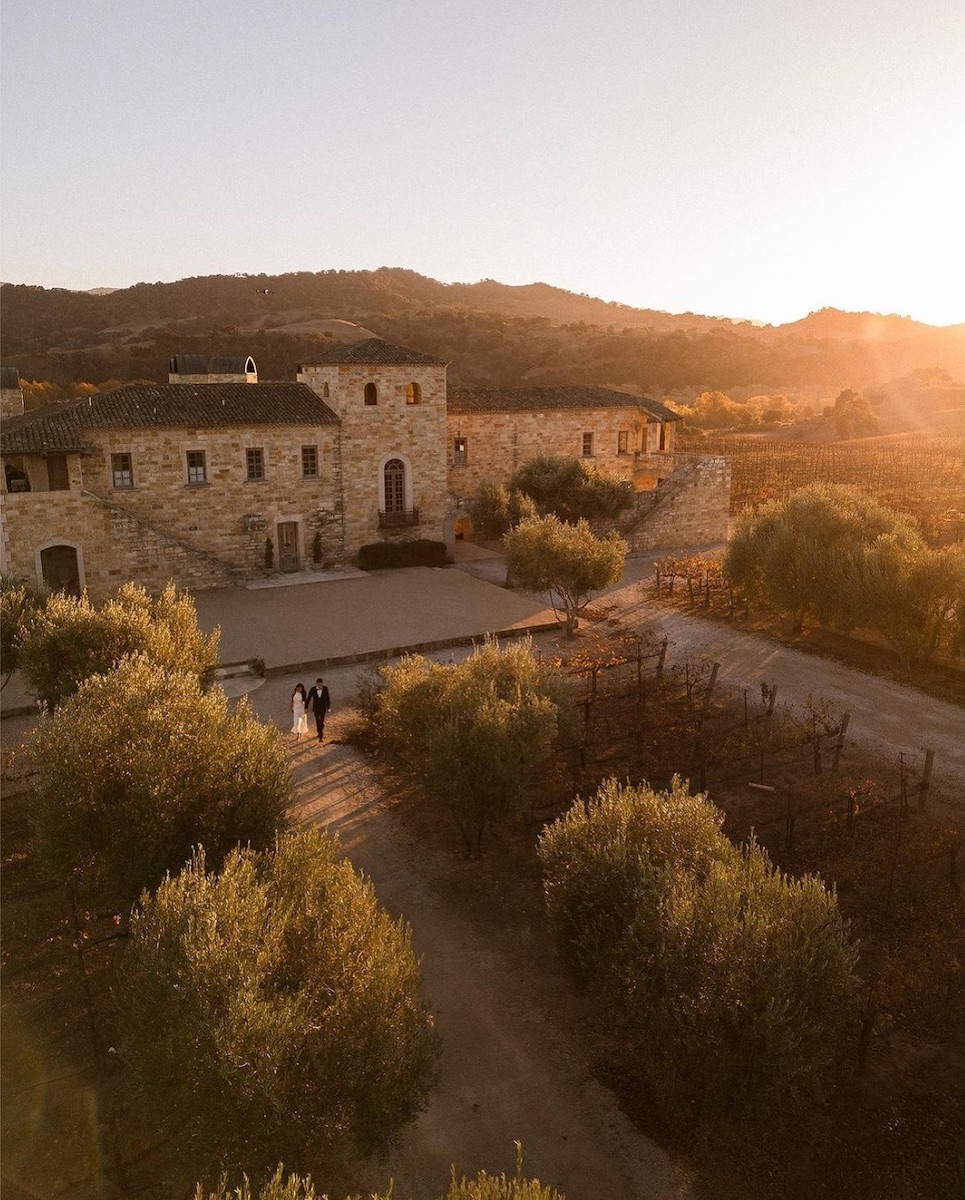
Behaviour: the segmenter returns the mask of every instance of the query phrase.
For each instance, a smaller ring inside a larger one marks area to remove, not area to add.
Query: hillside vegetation
[[[22,378],[62,384],[165,378],[168,357],[175,352],[254,355],[262,379],[292,378],[294,367],[347,330],[339,322],[352,322],[387,339],[437,354],[450,362],[450,380],[455,385],[597,384],[658,394],[686,388],[828,389],[879,387],[919,369],[936,369],[957,380],[965,375],[965,324],[937,329],[902,317],[823,310],[793,324],[774,327],[686,313],[676,315],[607,302],[542,284],[508,286],[489,279],[471,284],[444,284],[406,269],[196,277],[170,283],[145,283],[100,294],[8,284],[0,289],[4,321],[3,364],[19,367]]]

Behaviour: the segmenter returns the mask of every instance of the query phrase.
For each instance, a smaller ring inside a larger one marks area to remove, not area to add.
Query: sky
[[[900,313],[936,325],[965,322],[965,0],[404,0],[123,0],[4,0],[0,17],[0,280],[79,290],[218,274],[405,267],[446,282],[544,283],[635,306],[784,323],[823,307]]]

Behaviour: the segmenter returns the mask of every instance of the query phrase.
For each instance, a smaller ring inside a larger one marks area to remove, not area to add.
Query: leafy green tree
[[[14,672],[19,669],[20,641],[24,631],[33,617],[46,601],[47,595],[44,590],[34,587],[25,582],[0,575],[0,652],[3,678],[0,690],[6,686]]]
[[[632,483],[617,476],[609,474],[582,460],[548,456],[542,456],[526,462],[510,480],[510,492],[517,491],[532,499],[538,515],[555,515],[563,522],[574,524],[580,520],[614,519],[632,506],[634,495]]]
[[[504,649],[489,641],[464,662],[446,666],[420,656],[406,656],[398,665],[379,669],[379,683],[367,700],[377,742],[403,772],[419,783],[429,797],[449,810],[462,833],[469,855],[478,854],[486,824],[521,811],[526,802],[526,772],[547,755],[569,711],[561,679],[535,658],[528,643],[516,643]]]
[[[570,526],[552,515],[524,521],[506,536],[507,572],[514,585],[530,590],[548,594],[556,612],[562,611],[567,633],[574,633],[579,613],[589,601],[591,595],[617,582],[623,574],[627,551],[626,543],[614,532],[603,538],[595,536],[585,520]]]
[[[960,547],[948,547],[936,550],[924,546],[909,548],[883,537],[854,568],[850,580],[852,594],[861,600],[852,622],[875,629],[883,635],[900,655],[906,667],[917,661],[930,658],[945,644],[955,654],[955,626],[965,605],[965,551]]]
[[[899,551],[917,551],[924,547],[921,537],[909,519],[848,488],[831,485],[813,485],[799,490],[784,500],[774,501],[739,516],[722,564],[729,581],[753,603],[789,615],[794,632],[800,632],[806,618],[813,617],[824,624],[838,624],[854,628],[862,619],[866,599],[856,582],[861,576],[861,563],[885,537]]]
[[[126,655],[143,653],[161,669],[190,672],[207,684],[218,662],[219,630],[208,636],[198,628],[195,607],[190,597],[169,584],[157,598],[151,598],[143,587],[129,583],[98,608],[85,595],[79,599],[57,592],[27,623],[20,638],[19,661],[27,687],[50,709],[75,692],[80,683],[90,675],[107,672]]]
[[[852,389],[846,389],[837,396],[830,416],[838,437],[844,439],[872,434],[877,430],[878,422],[871,409],[868,399]]]
[[[314,828],[280,839],[272,852],[231,851],[219,874],[206,873],[203,850],[179,874],[164,881],[153,897],[145,893],[134,916],[117,988],[122,1055],[133,1069],[146,1110],[177,1139],[182,1160],[196,1179],[217,1171],[267,1178],[281,1160],[298,1172],[309,1170],[327,1186],[342,1186],[353,1161],[380,1152],[423,1108],[434,1082],[437,1044],[430,1014],[420,996],[420,973],[405,923],[393,921],[378,905],[372,885],[340,858],[336,840]],[[301,1196],[297,1183],[280,1183],[269,1195]]]
[[[501,538],[513,527],[529,517],[536,515],[536,509],[532,500],[517,490],[510,490],[503,484],[484,480],[476,497],[470,505],[470,514],[475,531],[485,540],[496,540]]]
[[[216,864],[238,843],[259,848],[271,845],[285,818],[292,791],[290,769],[276,730],[257,721],[245,700],[231,710],[221,691],[202,692],[196,676],[166,672],[144,655],[125,659],[112,672],[92,676],[35,731],[30,752],[38,772],[34,816],[39,854],[57,878],[76,882],[83,892],[115,912],[127,912],[143,887],[156,887],[168,870],[179,870],[199,842],[207,847],[209,863]]]
[[[800,1103],[837,1059],[856,994],[856,953],[834,897],[816,876],[793,880],[776,871],[756,843],[739,850],[720,833],[721,813],[676,781],[666,794],[607,782],[587,805],[580,802],[542,833],[539,849],[551,926],[563,957],[579,982],[596,987],[605,1014],[624,1046],[624,1066],[634,1071],[655,1102],[674,1112],[738,1111]]]

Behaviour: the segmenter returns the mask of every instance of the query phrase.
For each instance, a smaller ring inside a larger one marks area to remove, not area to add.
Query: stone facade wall
[[[35,491],[5,495],[6,571],[39,580],[39,547],[59,542],[78,547],[83,561],[83,577],[93,596],[100,596],[127,579],[158,587],[172,577],[181,588],[214,586],[264,570],[266,538],[272,537],[276,567],[279,561],[279,523],[295,523],[299,567],[310,568],[316,530],[320,535],[322,565],[344,562],[343,514],[340,502],[341,468],[337,430],[334,426],[276,426],[252,428],[90,431],[96,453],[68,456],[70,491]],[[112,487],[111,454],[131,454],[134,487]],[[208,482],[194,485],[187,482],[186,451],[204,450]],[[265,480],[247,481],[247,448],[263,449]],[[316,446],[319,476],[307,479],[302,476],[302,446]]]
[[[167,381],[171,384],[194,384],[199,385],[229,383],[258,383],[257,372],[211,374],[207,373],[199,374],[188,374],[169,372]]]
[[[341,418],[341,456],[347,467],[343,474],[343,492],[346,559],[351,560],[362,545],[388,539],[413,538],[444,540],[444,526],[449,511],[445,449],[446,397],[446,367],[441,364],[305,364],[297,380],[313,388]],[[418,513],[418,523],[380,528],[379,512],[385,508],[383,472],[386,461],[398,458],[406,465],[406,510]],[[421,395],[418,403],[406,403],[406,386],[418,383]],[[365,404],[365,386],[375,384],[378,403]]]
[[[726,541],[728,535],[731,476],[731,460],[724,457],[694,458],[676,455],[677,470],[652,491],[638,494],[636,511],[629,516],[620,529],[632,552],[640,553],[663,548],[712,545]]]
[[[661,424],[649,421],[637,406],[622,408],[480,413],[450,413],[447,420],[446,447],[449,492],[465,499],[476,495],[483,480],[505,483],[518,468],[535,457],[552,455],[567,458],[584,458],[603,471],[620,476],[640,486],[654,486],[658,472],[640,477],[639,458],[646,455],[650,467],[656,467],[659,461],[650,453],[659,447]],[[456,439],[465,439],[466,463],[456,461]],[[672,448],[673,424],[663,425],[665,447]],[[592,435],[592,456],[583,454],[585,433]],[[619,452],[620,433],[626,433],[627,453]]]

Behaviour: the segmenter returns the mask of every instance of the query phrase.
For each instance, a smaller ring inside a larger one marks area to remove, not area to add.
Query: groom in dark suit
[[[306,708],[313,712],[315,719],[318,740],[323,742],[325,718],[331,706],[329,690],[325,685],[322,677],[318,677],[313,687],[309,690],[306,700]]]

